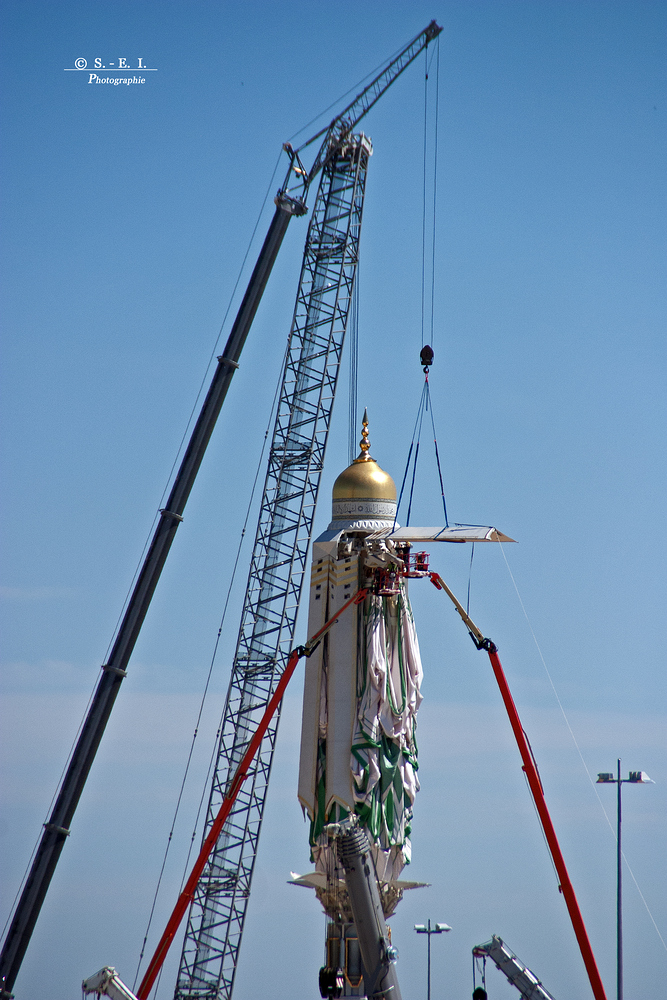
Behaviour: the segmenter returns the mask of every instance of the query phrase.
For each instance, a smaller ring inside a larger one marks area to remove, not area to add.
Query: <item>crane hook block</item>
[[[421,350],[420,355],[420,360],[425,369],[432,365],[434,356],[433,349],[429,345],[425,345]]]

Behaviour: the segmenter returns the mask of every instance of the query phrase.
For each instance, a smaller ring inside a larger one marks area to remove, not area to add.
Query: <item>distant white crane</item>
[[[508,980],[521,994],[521,1000],[554,1000],[552,994],[547,991],[534,973],[529,970],[497,935],[493,935],[489,942],[474,947],[472,953],[474,957],[491,958],[499,970],[505,975]]]

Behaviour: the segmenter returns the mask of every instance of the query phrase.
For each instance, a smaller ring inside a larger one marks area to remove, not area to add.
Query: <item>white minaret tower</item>
[[[422,672],[418,644],[404,576],[409,547],[384,538],[395,527],[396,488],[393,480],[369,454],[368,421],[364,414],[360,455],[334,483],[332,522],[314,544],[307,634],[315,634],[360,587],[369,590],[364,603],[349,608],[306,663],[298,796],[311,821],[310,840],[314,872],[295,881],[314,887],[328,917],[325,968],[343,972],[342,996],[364,996],[364,983],[358,941],[343,873],[332,842],[332,825],[350,821],[366,832],[375,864],[383,916],[391,915],[405,889],[417,885],[398,880],[404,866],[410,859],[410,832],[414,799],[418,788],[415,730]]]

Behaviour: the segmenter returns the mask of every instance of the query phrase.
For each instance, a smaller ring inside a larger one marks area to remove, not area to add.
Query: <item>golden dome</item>
[[[374,459],[369,454],[370,443],[368,439],[368,421],[366,411],[364,415],[360,455],[356,458],[352,464],[339,475],[334,484],[332,496],[333,501],[358,499],[363,500],[383,500],[396,502],[396,486],[391,476],[382,470]]]
[[[340,474],[334,484],[332,496],[332,500],[355,499],[378,499],[396,501],[396,487],[392,477],[382,470],[373,458],[358,459]]]

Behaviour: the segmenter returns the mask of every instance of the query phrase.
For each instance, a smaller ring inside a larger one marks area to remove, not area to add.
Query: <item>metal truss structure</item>
[[[307,192],[320,170],[323,175],[308,238],[267,480],[220,748],[220,764],[213,787],[208,818],[230,769],[241,754],[248,732],[284,665],[294,627],[356,268],[369,142],[361,136],[352,138],[354,128],[382,94],[442,30],[434,21],[407,44],[331,123],[296,150],[284,143],[291,165],[275,200],[277,208],[168,497],[156,526],[57,795],[0,951],[0,1000],[9,1000],[87,779],[192,488],[291,217],[305,214]],[[247,899],[275,735],[274,729],[267,736],[244,816],[227,828],[205,887],[197,898],[199,916],[191,919],[181,970],[176,996],[187,997],[229,996],[245,909],[237,900]],[[323,139],[310,170],[305,169],[298,154],[317,139]],[[205,901],[217,895],[229,901],[224,919]],[[205,956],[218,955],[228,985],[222,994],[217,987],[223,974],[213,974],[216,959]]]
[[[283,671],[292,646],[344,340],[356,274],[367,168],[372,146],[366,136],[347,136],[335,144],[325,162],[308,232],[256,536],[207,813],[206,834],[246,748]],[[199,883],[188,918],[174,1000],[230,1000],[258,845],[279,719],[279,712],[267,731],[258,754]]]

